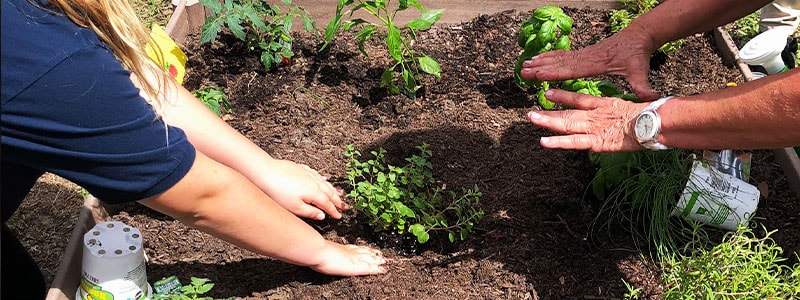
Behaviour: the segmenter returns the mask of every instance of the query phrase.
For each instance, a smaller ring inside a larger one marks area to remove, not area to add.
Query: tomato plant
[[[294,18],[301,17],[306,31],[316,32],[316,25],[304,8],[291,5],[291,0],[280,0],[286,6],[285,10],[277,5],[271,5],[264,1],[258,0],[198,0],[207,9],[209,14],[202,28],[200,42],[205,43],[215,41],[222,28],[227,28],[239,39],[246,42],[248,47],[251,51],[260,50],[261,54],[260,59],[264,67],[268,71],[282,64],[289,64],[294,54],[292,47],[292,39],[290,33]]]
[[[443,9],[426,10],[417,0],[399,0],[398,6],[392,10],[389,5],[390,0],[365,1],[359,0],[339,0],[335,14],[326,27],[325,32],[325,41],[320,50],[325,49],[337,31],[342,30],[351,30],[355,28],[361,28],[356,35],[360,51],[363,55],[368,56],[364,48],[365,42],[374,37],[385,40],[388,51],[395,63],[383,72],[381,78],[381,86],[387,87],[392,94],[398,94],[402,93],[411,98],[416,98],[416,94],[421,86],[418,79],[419,71],[441,78],[441,67],[436,59],[413,49],[412,47],[417,31],[429,29],[436,22],[440,19],[443,13]],[[398,25],[395,21],[396,14],[414,7],[422,13],[420,17],[412,20],[403,26]],[[379,22],[370,22],[361,18],[343,20],[361,9],[374,17]]]

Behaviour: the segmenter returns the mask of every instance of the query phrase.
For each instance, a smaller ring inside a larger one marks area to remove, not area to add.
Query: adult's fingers
[[[567,111],[532,111],[528,113],[528,118],[530,122],[537,126],[556,132],[566,134],[588,134],[591,130],[591,126],[585,118],[579,118],[576,114],[585,114],[584,112],[572,110]]]
[[[545,92],[545,97],[549,100],[554,102],[563,104],[569,107],[584,110],[589,110],[597,107],[602,99],[594,96],[578,93],[555,89],[550,89]]]
[[[576,52],[559,50],[555,51],[546,52],[535,57],[530,60],[524,62],[520,73],[521,77],[527,80],[534,80],[547,81],[558,80],[582,77],[579,72],[580,68],[575,61],[577,54]]]
[[[573,135],[556,136],[544,137],[540,138],[540,145],[545,148],[556,149],[588,150],[594,150],[595,140],[595,136],[587,134],[577,134]]]
[[[546,52],[536,56],[527,61],[523,62],[522,68],[520,74],[524,79],[531,80],[550,81],[580,78],[592,76],[608,72],[607,62],[601,61],[597,55],[591,53],[596,49],[593,47],[570,51],[559,50]]]
[[[649,82],[646,69],[644,72],[639,72],[632,74],[627,78],[630,85],[634,93],[640,101],[652,101],[657,99],[660,97],[660,93],[652,88]]]

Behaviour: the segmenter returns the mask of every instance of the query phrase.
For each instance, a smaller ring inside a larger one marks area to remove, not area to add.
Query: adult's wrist
[[[660,41],[658,37],[659,31],[651,32],[652,28],[635,18],[624,30],[629,36],[625,38],[630,42],[636,41],[640,41],[641,44],[644,50],[647,50],[648,53],[653,53],[665,43],[668,41]],[[634,38],[629,37],[633,36]]]

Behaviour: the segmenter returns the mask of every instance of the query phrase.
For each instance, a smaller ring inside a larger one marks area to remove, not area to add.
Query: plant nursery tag
[[[167,277],[155,282],[153,285],[154,291],[155,289],[156,294],[161,295],[165,295],[174,293],[179,292],[182,285],[179,280],[175,275]]]
[[[748,183],[729,174],[724,173],[704,162],[694,161],[687,184],[672,215],[679,214],[690,219],[728,230],[736,230],[739,223],[747,226],[750,218],[757,208],[760,192],[755,186]]]

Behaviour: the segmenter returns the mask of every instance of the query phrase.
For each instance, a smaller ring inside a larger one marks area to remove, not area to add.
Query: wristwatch
[[[661,150],[670,149],[657,141],[661,126],[661,118],[657,111],[657,109],[670,99],[674,97],[670,96],[668,97],[664,97],[652,102],[639,113],[634,123],[634,130],[635,136],[640,145],[647,149],[654,150]]]

